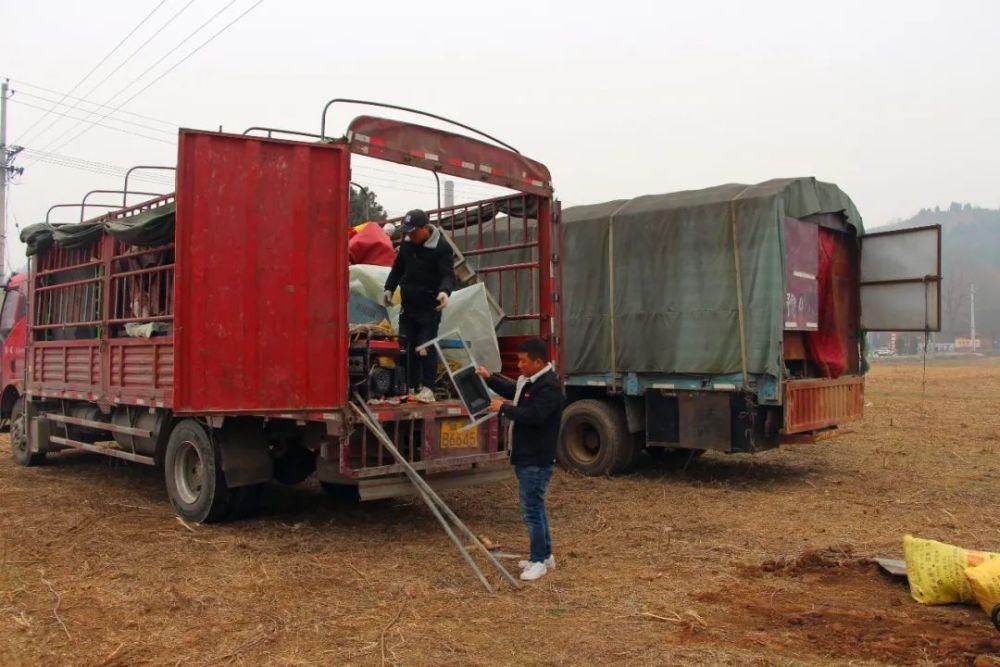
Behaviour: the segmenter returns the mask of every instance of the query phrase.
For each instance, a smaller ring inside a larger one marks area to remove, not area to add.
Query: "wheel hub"
[[[22,417],[11,421],[10,438],[12,447],[22,454],[27,451],[28,444],[24,424],[24,418]]]
[[[186,504],[195,504],[201,495],[204,481],[204,465],[197,447],[192,442],[186,441],[180,445],[180,449],[174,461],[174,481],[180,500]]]
[[[600,436],[596,429],[591,425],[587,423],[580,423],[575,426],[567,444],[567,449],[572,458],[579,463],[588,464],[596,460],[601,448]]]

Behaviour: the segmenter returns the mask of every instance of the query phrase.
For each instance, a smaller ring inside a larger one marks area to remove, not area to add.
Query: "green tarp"
[[[147,210],[133,216],[112,220],[88,222],[77,224],[59,224],[39,223],[31,225],[22,230],[20,238],[27,246],[27,255],[31,256],[43,251],[53,243],[63,248],[73,248],[80,247],[92,242],[105,231],[125,243],[138,246],[156,246],[172,242],[174,236],[175,214],[175,204],[171,203],[160,207]]]
[[[732,216],[735,212],[746,326],[748,372],[781,376],[785,279],[782,221],[785,217],[800,218],[819,213],[839,213],[861,234],[862,220],[850,198],[836,186],[809,177],[768,181],[757,185],[729,184],[702,190],[639,197],[565,209],[563,213],[563,277],[566,372],[580,374],[618,372],[697,374],[739,374],[742,368]]]

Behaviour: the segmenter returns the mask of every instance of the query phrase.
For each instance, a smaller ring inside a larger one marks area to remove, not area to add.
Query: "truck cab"
[[[0,394],[0,419],[9,420],[15,405],[23,393],[23,382],[27,320],[27,295],[28,273],[14,273],[4,287],[3,303],[0,309],[0,341],[2,341],[2,367],[0,367],[0,380],[3,388]]]

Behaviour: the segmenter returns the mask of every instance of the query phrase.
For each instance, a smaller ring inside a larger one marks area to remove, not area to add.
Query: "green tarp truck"
[[[791,178],[750,185],[738,184],[568,208],[563,211],[563,250],[554,262],[561,264],[565,338],[563,368],[568,400],[559,450],[561,463],[590,475],[626,471],[644,450],[655,456],[678,452],[753,452],[793,441],[815,441],[864,416],[864,331],[934,331],[940,329],[940,227],[865,234],[861,217],[850,198],[835,185],[808,178]]]

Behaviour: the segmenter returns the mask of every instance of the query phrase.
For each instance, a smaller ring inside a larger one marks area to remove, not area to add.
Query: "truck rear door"
[[[940,293],[942,272],[941,253],[941,225],[923,227],[866,234],[861,237],[860,286],[861,328],[870,331],[939,331],[941,326],[941,304]]]
[[[346,404],[347,394],[348,211],[349,152],[343,144],[294,142],[240,135],[181,130],[179,144],[176,239],[175,411],[191,413],[292,412],[335,408]]]

